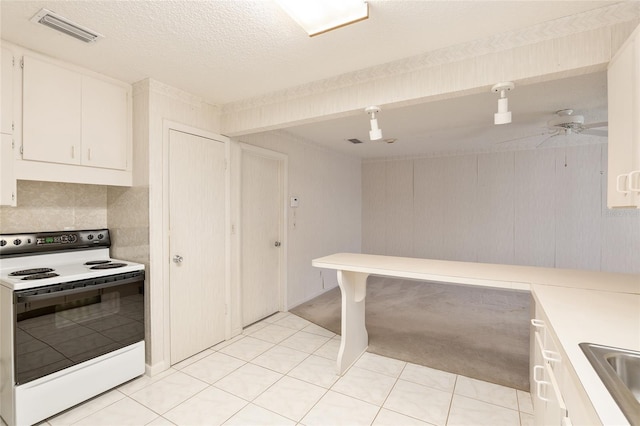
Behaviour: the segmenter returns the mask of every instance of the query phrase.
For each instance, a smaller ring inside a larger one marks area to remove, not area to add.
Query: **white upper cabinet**
[[[0,205],[17,206],[17,182],[14,171],[14,143],[11,135],[5,134],[0,134]]]
[[[611,60],[608,69],[608,125],[609,129],[608,146],[608,181],[607,204],[609,208],[624,207],[640,208],[640,25]]]
[[[127,113],[128,93],[126,89],[88,76],[82,77],[82,164],[94,167],[121,169],[126,169],[127,160],[128,118]]]
[[[70,164],[80,164],[81,156],[81,90],[82,80],[81,75],[63,68],[30,57],[24,56],[23,85],[23,159]]]
[[[129,92],[125,87],[101,80],[28,56],[24,56],[23,87],[23,160],[28,160],[122,170],[127,168],[128,149],[130,149],[128,112]]]
[[[15,58],[12,52],[4,47],[1,47],[1,86],[0,123],[0,133],[7,134],[12,134],[14,126],[13,107],[13,86]]]

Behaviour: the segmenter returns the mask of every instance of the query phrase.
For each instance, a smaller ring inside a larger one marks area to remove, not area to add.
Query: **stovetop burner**
[[[21,276],[39,274],[49,273],[54,271],[54,269],[50,268],[29,268],[31,269],[27,269],[16,271],[9,273],[9,276]],[[59,274],[55,274],[56,277]]]
[[[90,268],[95,270],[100,269],[113,269],[127,266],[127,264],[123,263],[107,263],[105,264],[99,264]]]
[[[29,275],[26,276],[21,279],[23,280],[36,280],[50,278],[59,276],[59,274],[52,272],[48,272],[46,273],[40,273]],[[47,268],[42,268],[45,269]]]
[[[91,261],[86,262],[83,264],[88,266],[92,265],[99,265],[104,264],[111,263],[111,260],[93,260]]]

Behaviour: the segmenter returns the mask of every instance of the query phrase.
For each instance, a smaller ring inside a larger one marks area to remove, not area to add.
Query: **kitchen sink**
[[[640,426],[640,351],[635,351],[589,343],[583,343],[579,345],[612,396],[629,421],[634,426]]]

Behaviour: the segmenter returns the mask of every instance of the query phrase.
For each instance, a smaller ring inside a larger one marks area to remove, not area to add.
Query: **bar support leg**
[[[366,281],[369,274],[356,272],[337,270],[338,283],[341,290],[342,298],[341,337],[341,342],[337,360],[337,371],[339,375],[343,375],[346,370],[365,352],[368,346],[368,335],[365,324],[365,315]]]

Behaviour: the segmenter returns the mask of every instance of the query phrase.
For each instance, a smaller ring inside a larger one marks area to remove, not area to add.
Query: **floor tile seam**
[[[400,415],[411,418],[431,426],[445,426],[443,425],[438,425],[417,417],[389,408],[390,407],[380,406],[380,411],[383,409],[387,410]]]
[[[228,372],[214,381],[213,383],[209,383],[185,371],[181,371],[182,373],[187,375],[193,378],[201,381],[207,384],[207,386],[212,386],[219,381],[225,378],[236,371],[244,366],[250,362],[239,360],[243,362],[244,363],[243,364],[239,366]],[[233,358],[236,359],[238,358]]]
[[[304,419],[323,399],[331,390],[330,388],[321,388],[324,389],[324,393],[322,395],[307,411],[301,418],[301,419],[296,421],[296,424],[304,426],[306,424],[302,423]]]
[[[91,412],[77,420],[72,423],[69,423],[69,425],[73,425],[90,416],[97,413],[118,402],[129,396],[115,389],[115,390],[119,392],[123,397],[116,400],[111,403],[106,405],[95,411]],[[50,420],[60,416],[65,412],[69,413],[76,409],[78,409],[83,406],[90,401],[84,401],[84,402],[67,410],[66,409],[63,413],[59,413],[49,418]],[[48,419],[45,419],[47,424],[53,426],[53,424],[48,421]],[[97,396],[100,397],[110,392],[108,391]],[[6,425],[2,420],[1,425]],[[93,400],[98,399],[94,397]]]
[[[328,390],[331,390],[337,393],[365,402],[369,404],[378,406],[380,410],[381,409],[391,393],[395,387],[399,379],[398,378],[394,378],[394,384],[390,387],[381,404],[377,404],[367,401],[355,396],[347,394],[333,388],[340,382],[340,378],[344,377],[354,368],[363,368],[359,367],[355,367],[356,361],[344,372],[344,374],[331,385]],[[372,371],[375,373],[382,374],[378,372]],[[363,369],[367,371],[371,371],[372,370]],[[389,376],[384,377],[389,377],[393,378],[394,377]]]
[[[173,425],[175,425],[175,423],[165,417],[161,415],[157,417],[149,422],[145,424],[145,426],[151,424],[153,422],[157,421],[159,418],[164,420],[168,422]]]
[[[492,405],[492,406],[520,413],[520,411],[519,410],[508,407],[494,403],[483,400],[476,398],[460,394],[455,394],[454,392],[453,396],[457,396],[473,400],[487,404]]]
[[[449,407],[447,411],[447,417],[446,415],[445,425],[448,425],[449,419],[451,414],[451,410],[453,405],[453,401],[455,394],[456,396],[455,391],[458,381],[459,375],[456,374],[455,377],[454,384],[453,388],[451,392],[451,397],[449,401]]]
[[[453,394],[483,402],[496,406],[508,409],[519,412],[519,403],[517,395],[517,391],[515,388],[511,388],[502,385],[498,385],[493,383],[471,378],[467,376],[457,375],[456,382],[453,390]],[[484,400],[474,396],[465,395],[464,393],[460,393],[456,392],[456,390],[458,383],[458,377],[464,377],[468,379],[485,383],[491,384],[505,388],[516,392],[516,404],[518,408],[514,410],[514,408],[501,405],[497,403]]]
[[[253,334],[251,335],[246,336],[248,337],[252,337],[252,338],[260,340],[264,342],[270,343],[275,345],[279,345],[285,340],[293,335],[294,334],[285,337],[281,339],[276,342],[269,340],[265,339],[267,338],[262,338],[258,336],[254,336]]]
[[[387,376],[395,379],[399,379],[406,366],[408,363],[404,361],[401,361],[405,364],[397,375],[393,375],[388,373],[372,369],[373,368],[368,368],[365,366],[356,365],[357,361],[353,366],[355,367]],[[387,358],[392,359],[396,359],[387,357]],[[397,360],[400,361],[402,360]]]
[[[499,404],[499,403],[489,401],[478,398],[480,397],[471,396],[459,393],[453,392],[454,397],[455,395],[471,399],[489,404],[498,407],[508,409],[514,411],[520,412],[519,408],[515,408]]]
[[[434,386],[415,381],[409,380],[405,378],[399,377],[398,380],[401,381],[417,385],[428,388],[429,389],[451,394],[452,396],[457,394],[454,393],[455,383],[454,384],[454,388],[450,390],[445,390],[441,388]],[[456,376],[456,382],[457,380],[457,374]],[[464,396],[466,395],[462,395],[460,396]]]
[[[396,377],[394,382],[389,391],[380,405],[379,404],[378,410],[371,423],[372,424],[373,424],[380,414],[386,403],[389,397],[395,388],[399,380],[399,378],[407,364],[406,365],[406,362],[397,378]],[[397,413],[400,414],[405,415],[407,414]],[[394,410],[389,410],[392,411]]]
[[[149,410],[158,416],[162,416],[163,414],[164,413],[160,413],[152,408],[143,403],[144,402],[139,401],[132,397],[127,397],[131,400],[135,403],[136,403]],[[103,411],[105,409],[103,409],[99,411]],[[166,411],[170,411],[170,409]],[[171,410],[173,408],[172,406]]]
[[[272,410],[262,405],[257,404],[254,398],[254,401],[249,402],[243,409],[252,404],[258,407],[284,418],[292,421],[298,424],[299,420],[291,419],[293,418],[287,417],[287,416]],[[229,420],[228,418],[225,422]]]
[[[155,380],[153,380],[154,376],[150,376],[146,375],[146,373],[142,375],[137,378],[124,383],[114,388],[119,391],[125,395],[125,396],[129,396],[142,390],[153,384],[158,382],[174,374],[181,370],[177,370],[172,367],[167,368],[169,369],[163,371],[156,374],[158,376],[170,370],[174,370],[173,372]],[[151,382],[146,384],[140,388],[128,394],[120,390],[120,389],[128,384],[133,382],[138,379],[145,376],[149,378]]]
[[[233,413],[223,421],[219,424],[222,424],[227,421],[236,414],[247,406],[252,401],[247,401],[246,399],[215,386],[210,385],[205,388],[190,397],[168,410],[164,413],[159,415],[174,424],[174,422],[167,418],[163,416],[165,414],[181,405],[186,403],[205,391],[210,388],[214,388],[225,393],[239,399],[246,403],[243,406]]]
[[[288,376],[285,375],[278,380],[253,399],[250,403],[262,408],[293,421],[297,424],[309,413],[326,394],[330,390],[317,385],[314,385],[318,387],[324,390],[324,391],[318,400],[298,419],[294,419],[285,415],[281,413],[276,412],[266,407],[255,402],[260,396],[266,392],[272,387],[276,385],[281,380]],[[292,378],[294,377],[288,377],[290,378],[298,380],[302,382],[312,384],[300,379]]]
[[[198,394],[202,392],[212,385],[200,379],[190,375],[181,371],[175,371],[186,375],[200,382],[206,386],[199,391],[183,400],[179,402],[170,408],[163,412],[159,412],[155,410],[141,401],[139,401],[133,397],[134,394],[145,389],[143,388],[133,394],[128,396],[129,398],[145,407],[161,416],[175,408],[181,404],[189,400]],[[166,379],[166,378],[176,373],[174,373],[154,383],[158,383],[162,380]]]
[[[289,372],[290,372],[297,367],[308,358],[312,355],[304,352],[298,351],[306,355],[302,360],[297,363],[292,367],[284,373],[281,372],[265,366],[257,364],[253,362],[257,357],[246,363],[250,364],[263,368],[267,369],[274,372],[287,376]]]

